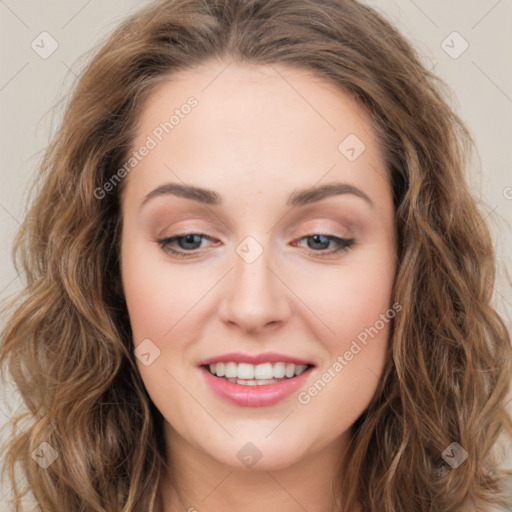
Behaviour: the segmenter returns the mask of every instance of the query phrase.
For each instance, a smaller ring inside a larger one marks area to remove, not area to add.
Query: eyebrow
[[[346,183],[332,183],[321,186],[295,190],[288,198],[286,205],[290,207],[298,207],[322,200],[329,197],[348,194],[356,196],[366,201],[369,205],[373,207],[374,203],[367,194],[357,187]],[[153,198],[168,195],[173,195],[213,206],[217,206],[222,204],[222,197],[215,191],[195,186],[175,183],[166,183],[156,188],[147,194],[141,204],[141,207]]]

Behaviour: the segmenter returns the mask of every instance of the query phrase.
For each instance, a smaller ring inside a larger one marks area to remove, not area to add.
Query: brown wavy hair
[[[177,73],[213,59],[262,65],[278,64],[314,72],[356,99],[372,116],[393,185],[399,248],[394,297],[404,308],[393,324],[386,367],[371,403],[354,425],[352,441],[332,490],[342,496],[344,512],[360,504],[364,512],[488,511],[493,504],[505,505],[502,470],[495,449],[501,436],[512,436],[512,420],[505,407],[512,365],[510,338],[504,323],[491,304],[495,274],[495,255],[486,223],[466,183],[467,156],[475,150],[469,132],[449,105],[449,90],[422,63],[412,47],[382,15],[359,2],[348,0],[159,0],[124,21],[93,55],[68,101],[62,124],[42,160],[31,206],[16,237],[13,254],[18,270],[25,272],[25,288],[4,308],[9,312],[0,347],[0,362],[21,393],[26,408],[13,419],[14,427],[4,451],[4,469],[14,487],[13,509],[20,512],[22,497],[31,491],[42,512],[162,512],[158,484],[166,466],[161,414],[151,402],[135,364],[130,326],[120,281],[119,244],[121,222],[119,200],[122,183],[100,200],[95,194],[127,160],[142,109],[157,84]],[[443,465],[441,453],[454,441],[467,451],[468,459],[455,470]],[[58,452],[58,458],[43,470],[30,455],[44,441]],[[29,483],[22,488],[16,484],[18,466]]]

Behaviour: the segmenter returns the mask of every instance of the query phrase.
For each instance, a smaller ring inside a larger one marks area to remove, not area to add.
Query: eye
[[[158,243],[164,251],[179,257],[189,257],[194,255],[192,254],[187,254],[200,248],[202,240],[206,239],[211,240],[211,238],[206,235],[197,233],[186,233],[188,234],[178,235],[157,240]],[[178,244],[179,249],[172,248],[172,244]]]
[[[343,251],[347,251],[355,243],[354,239],[341,238],[333,235],[321,234],[318,233],[302,237],[299,241],[307,240],[307,247],[314,256],[324,255],[329,256]],[[334,250],[330,250],[329,252],[325,253],[331,243],[334,243]]]
[[[185,233],[185,234],[168,237],[157,240],[157,242],[164,251],[172,255],[180,258],[184,258],[197,256],[197,250],[201,248],[201,244],[203,240],[213,240],[205,234],[195,233]],[[300,238],[299,243],[307,239],[307,248],[310,254],[316,257],[327,257],[347,250],[355,243],[354,239],[343,238],[332,235],[321,234],[317,233]],[[334,248],[327,252],[330,244],[334,244]]]

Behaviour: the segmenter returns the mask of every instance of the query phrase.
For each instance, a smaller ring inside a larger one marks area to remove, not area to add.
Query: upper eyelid
[[[295,240],[299,240],[303,238],[311,237],[317,235],[322,235],[328,237],[342,239],[348,239],[355,238],[351,235],[347,234],[336,234],[331,231],[327,230],[305,230],[298,233],[294,239]],[[187,236],[192,234],[200,236],[206,239],[212,240],[216,240],[216,237],[211,236],[199,230],[196,231],[192,230],[182,232],[178,232],[168,236],[158,236],[157,239],[161,241],[173,240],[177,238],[183,238]]]
[[[355,223],[351,221],[341,223],[331,218],[330,221],[338,224],[338,228],[331,227],[321,228],[312,227],[302,228],[293,228],[289,227],[285,229],[286,236],[293,231],[297,233],[296,236],[306,236],[316,234],[324,234],[330,236],[335,236],[341,238],[348,238],[354,236],[360,231],[360,227]],[[218,237],[208,235],[205,231],[209,231],[210,228],[199,227],[197,228],[193,227],[178,228],[176,232],[169,235],[165,235],[163,234],[158,236],[159,239],[166,238],[185,236],[189,234],[198,234],[210,238],[216,238]],[[325,220],[325,218],[314,218],[306,220],[308,223],[321,220]]]

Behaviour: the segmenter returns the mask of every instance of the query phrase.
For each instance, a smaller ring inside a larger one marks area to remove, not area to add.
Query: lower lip
[[[261,407],[274,405],[285,398],[304,385],[314,367],[311,367],[298,376],[290,378],[271,384],[250,386],[233,383],[213,375],[205,368],[201,366],[201,370],[204,375],[206,382],[217,395],[237,406],[250,407]]]

